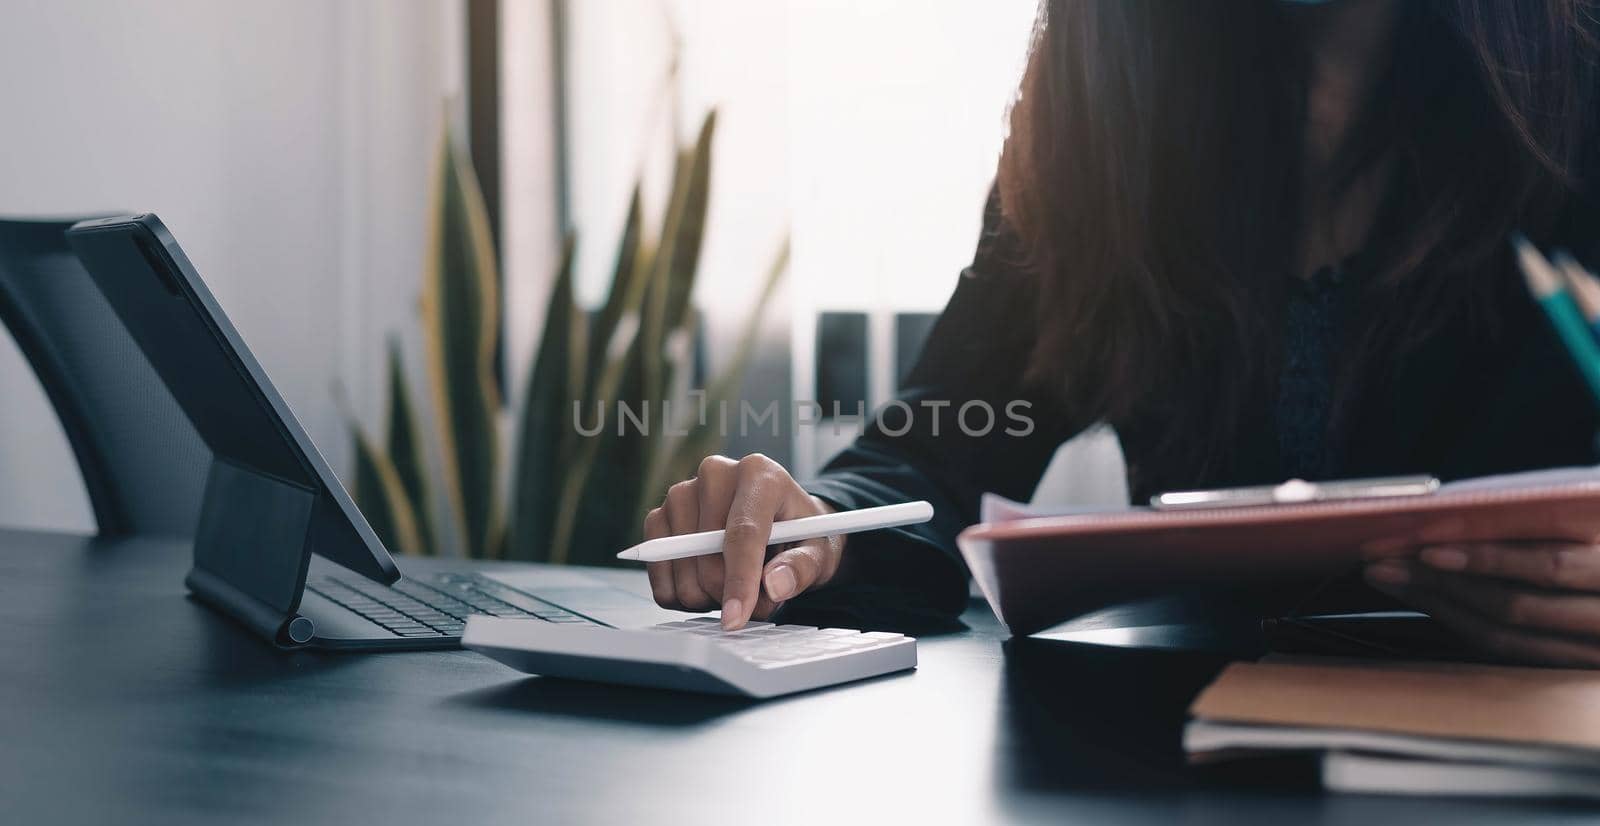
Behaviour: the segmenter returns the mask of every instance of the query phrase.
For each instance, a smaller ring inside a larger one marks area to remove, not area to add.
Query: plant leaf
[[[704,118],[695,146],[678,154],[672,200],[663,226],[661,248],[646,305],[644,338],[645,396],[651,399],[665,399],[675,390],[673,355],[668,345],[674,335],[690,335],[691,310],[690,306],[703,240],[709,197],[712,140],[715,132],[716,113],[713,109]]]
[[[671,370],[663,344],[686,315],[704,232],[715,116],[713,111],[704,121],[694,149],[678,153],[672,188],[658,241],[650,252],[635,254],[635,270],[619,296],[617,320],[602,346],[598,341],[591,346],[604,349],[606,360],[585,403],[599,402],[610,422],[606,432],[581,440],[565,485],[552,550],[552,561],[615,564],[612,553],[638,535],[645,500],[656,493],[641,485],[665,443],[659,420],[662,402],[670,390]],[[618,401],[650,418],[646,435],[627,427],[618,435]],[[612,295],[618,295],[619,282],[612,285]],[[619,519],[618,514],[630,514],[633,518]],[[650,248],[641,240],[640,250]]]
[[[486,210],[476,176],[445,122],[436,170],[434,208],[430,227],[423,297],[424,329],[443,457],[447,497],[461,530],[464,552],[470,556],[485,556],[500,528],[495,492],[498,456],[497,414],[501,403],[493,372],[495,343],[498,335],[498,278]]]
[[[421,541],[410,502],[394,464],[369,441],[357,426],[352,428],[356,448],[355,499],[363,515],[386,547],[400,553],[413,555],[423,553],[425,548]]]
[[[552,288],[539,346],[529,374],[517,452],[514,459],[511,527],[506,546],[507,559],[538,560],[549,556],[560,491],[560,483],[568,469],[563,457],[570,454],[577,432],[568,419],[573,401],[582,399],[588,346],[585,340],[586,317],[575,303],[573,286],[574,238],[570,233],[565,240],[560,267]]]
[[[610,284],[605,302],[599,310],[591,330],[585,380],[585,400],[593,400],[600,369],[607,363],[607,349],[623,317],[629,312],[637,310],[637,299],[630,301],[636,280],[643,278],[648,269],[649,253],[641,255],[641,205],[640,185],[636,183],[632,192]]]
[[[758,345],[765,315],[789,266],[790,242],[786,235],[768,269],[761,292],[745,321],[731,360],[709,383],[705,391],[704,403],[708,411],[718,410],[722,402],[732,399],[738,389]],[[689,477],[701,459],[717,450],[724,438],[718,416],[709,414],[703,424],[698,422],[665,453],[664,458],[646,474],[643,491],[660,490],[675,480]]]
[[[616,491],[603,488],[616,474],[635,434],[618,435],[615,419],[619,399],[633,405],[642,394],[640,388],[638,304],[642,301],[646,283],[643,279],[634,279],[623,306],[635,308],[622,316],[609,344],[601,354],[604,364],[598,371],[591,393],[586,394],[583,410],[586,416],[598,405],[608,426],[593,437],[576,438],[561,486],[561,495],[550,545],[550,561],[558,565],[573,561],[573,537],[583,535],[586,547],[605,547],[611,539],[588,532],[597,520],[588,518],[602,502],[610,513],[598,522],[609,530],[615,527],[617,513],[622,513],[630,504],[617,501]],[[599,491],[599,501],[584,495],[591,490]],[[631,482],[618,490],[632,491]]]
[[[661,232],[660,248],[652,269],[642,324],[645,399],[663,399],[672,383],[672,371],[665,345],[669,337],[686,324],[704,234],[706,213],[708,209],[712,143],[717,115],[713,108],[704,118],[694,147],[677,153],[672,190]]]
[[[706,219],[709,203],[709,188],[712,165],[711,154],[717,114],[713,108],[704,118],[694,146],[687,157],[684,172],[686,179],[684,200],[681,213],[673,232],[670,260],[667,265],[668,294],[665,311],[666,333],[682,328],[688,321],[690,302],[698,270],[698,263],[703,245]]]
[[[611,290],[616,297],[617,317],[610,331],[604,333],[604,343],[591,339],[590,351],[599,362],[587,371],[594,376],[584,396],[583,410],[587,413],[598,405],[608,420],[608,428],[591,438],[577,438],[561,488],[561,495],[550,545],[550,561],[558,565],[577,560],[573,555],[573,537],[583,535],[586,548],[606,548],[611,541],[610,535],[592,533],[597,524],[606,532],[614,530],[618,522],[616,515],[632,505],[617,501],[616,492],[602,487],[617,475],[632,447],[626,442],[635,435],[616,436],[615,418],[619,399],[635,406],[642,397],[642,375],[639,356],[640,316],[658,251],[640,239],[634,254],[632,272],[617,272],[627,276],[626,281],[613,283]],[[597,502],[584,494],[599,489],[600,519],[589,518],[597,512]],[[620,490],[633,491],[635,480],[632,476]],[[602,335],[598,324],[591,334],[596,338]],[[598,488],[590,485],[599,476]]]
[[[625,498],[634,491],[638,476],[637,467],[645,438],[630,426],[619,432],[619,401],[638,411],[643,400],[639,324],[627,322],[627,315],[618,330],[613,353],[600,373],[595,400],[603,412],[606,428],[592,437],[575,436],[575,446],[563,483],[561,501],[551,545],[551,561],[557,563],[604,562],[606,548],[616,551],[616,537],[627,535],[628,523],[617,515],[631,512],[634,504]],[[582,536],[583,547],[575,546],[575,538]],[[584,416],[594,409],[586,402]]]
[[[433,547],[437,540],[429,515],[431,501],[420,426],[412,404],[411,388],[405,374],[398,340],[391,339],[388,352],[389,402],[387,421],[388,454],[414,517],[416,531],[424,547]]]

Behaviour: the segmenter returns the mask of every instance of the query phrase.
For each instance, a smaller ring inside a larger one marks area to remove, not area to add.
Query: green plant
[[[679,411],[700,408],[687,389],[689,347],[699,323],[691,300],[704,236],[716,118],[708,113],[692,146],[677,148],[670,195],[658,234],[645,232],[637,184],[631,199],[606,300],[592,316],[577,305],[573,283],[574,237],[566,239],[516,423],[507,508],[496,493],[503,457],[496,419],[502,403],[492,369],[501,309],[491,235],[475,173],[446,124],[439,155],[423,294],[423,332],[442,471],[434,480],[424,471],[422,434],[397,346],[389,347],[387,432],[381,444],[356,427],[355,500],[386,544],[404,553],[430,553],[455,544],[472,556],[593,564],[610,563],[616,551],[637,539],[643,514],[671,480],[691,475],[697,462],[722,442],[710,416],[680,430],[661,426],[663,401]],[[769,269],[729,363],[702,388],[704,404],[714,409],[736,391],[756,344],[764,313],[788,264],[787,240]],[[432,482],[437,480],[457,531],[454,544],[428,516]],[[617,402],[654,417],[648,430],[615,427]],[[591,422],[603,409],[608,426],[591,437],[578,433],[577,415]]]

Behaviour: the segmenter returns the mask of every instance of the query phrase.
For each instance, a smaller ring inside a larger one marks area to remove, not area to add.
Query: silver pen
[[[1427,475],[1407,476],[1312,482],[1294,478],[1279,485],[1169,492],[1151,496],[1150,506],[1159,510],[1173,510],[1294,504],[1311,502],[1427,495],[1436,491],[1440,484],[1438,479]]]

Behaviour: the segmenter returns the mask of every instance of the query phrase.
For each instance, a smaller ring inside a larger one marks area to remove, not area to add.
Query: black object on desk
[[[480,575],[470,563],[405,583],[389,554],[233,326],[175,239],[155,215],[148,214],[83,221],[66,231],[66,240],[116,317],[106,322],[125,331],[155,375],[143,391],[174,401],[210,453],[198,518],[192,532],[193,564],[183,581],[196,596],[276,645],[352,650],[453,647],[459,643],[467,615],[478,613],[524,617],[552,623],[651,624],[666,617],[652,602],[591,582],[563,588],[519,590]],[[159,435],[161,427],[134,420],[127,429]],[[354,575],[332,570],[331,561]]]
[[[0,319],[19,346],[50,401],[78,462],[100,536],[154,535],[192,537],[211,454],[83,266],[67,245],[65,234],[75,219],[31,220],[0,220]]]
[[[1179,735],[1187,703],[1231,655],[1157,647],[1179,633],[1156,614],[1115,617],[1144,648],[1001,639],[1004,634],[981,603],[965,613],[968,632],[920,639],[918,672],[762,703],[529,678],[467,651],[407,652],[358,657],[273,649],[183,595],[190,550],[184,543],[0,531],[0,752],[0,822],[77,824],[352,823],[414,824],[688,822],[997,822],[1183,824],[1566,822],[1584,811],[1561,805],[1324,796],[1301,778],[1253,773],[1197,774],[1184,766]],[[647,583],[634,572],[596,570],[591,575],[642,593]],[[435,561],[404,559],[407,574],[430,571]]]
[[[322,556],[370,579],[389,584],[400,577],[388,554],[163,223],[152,214],[83,221],[67,231],[67,240],[115,313],[212,454],[194,539],[195,559],[185,581],[195,593],[268,639],[289,645],[311,641],[312,622],[297,614],[313,549]]]

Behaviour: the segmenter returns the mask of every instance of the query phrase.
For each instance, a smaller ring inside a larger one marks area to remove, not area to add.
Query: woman
[[[950,616],[965,607],[966,581],[953,536],[974,520],[981,491],[1027,499],[1057,445],[1096,421],[1113,425],[1122,441],[1134,501],[1161,490],[1429,472],[1445,479],[1595,461],[1596,409],[1520,281],[1506,239],[1518,229],[1543,246],[1568,246],[1593,261],[1600,221],[1596,207],[1599,9],[1589,0],[1261,1],[1049,0],[1043,4],[977,253],[926,345],[904,398],[917,413],[910,434],[898,437],[874,426],[805,486],[765,457],[707,458],[695,478],[675,485],[644,521],[648,537],[727,527],[725,554],[650,566],[650,582],[660,604],[695,611],[721,606],[724,626],[737,627],[802,594],[846,583],[885,589],[908,608]],[[1600,666],[1600,547],[1493,544],[1420,548],[1415,556],[1368,566],[1365,580],[1493,652],[1532,662]],[[771,521],[911,499],[932,500],[938,516],[925,526],[799,544],[766,558]],[[964,436],[953,416],[964,400],[1025,401],[1034,427],[1025,435]]]

